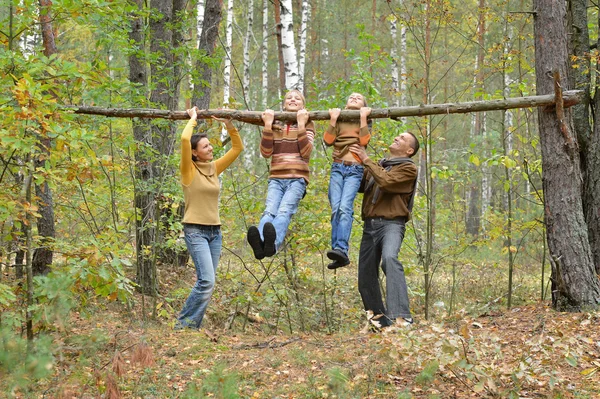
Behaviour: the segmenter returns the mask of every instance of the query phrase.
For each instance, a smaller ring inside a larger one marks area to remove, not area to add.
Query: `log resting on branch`
[[[384,108],[386,109],[372,109],[369,119],[385,118],[398,119],[402,117],[443,114],[466,113],[553,105],[557,102],[553,94],[494,100],[458,103],[433,104],[414,106]],[[107,108],[91,106],[70,106],[62,107],[77,114],[101,115],[109,117],[144,118],[159,118],[175,120],[184,120],[189,119],[188,112],[153,109],[131,108],[127,109],[117,108]],[[228,118],[255,125],[263,125],[260,111],[249,111],[222,109],[203,110],[198,113],[198,118],[207,119],[213,116],[220,118]],[[583,94],[582,90],[563,91],[563,107],[569,107],[581,102]],[[342,110],[338,120],[343,121],[360,120],[360,110]],[[296,112],[275,112],[275,119],[281,121],[296,121]],[[310,111],[309,116],[310,120],[329,120],[329,111]]]

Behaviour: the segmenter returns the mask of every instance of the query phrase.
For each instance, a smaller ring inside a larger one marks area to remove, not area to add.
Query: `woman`
[[[281,247],[284,241],[291,218],[296,212],[300,201],[304,196],[309,179],[309,170],[308,166],[309,158],[313,148],[314,134],[314,123],[308,121],[308,113],[305,108],[305,98],[299,90],[291,90],[284,98],[283,111],[297,112],[297,122],[290,122],[286,123],[274,122],[274,111],[269,109],[265,110],[262,115],[264,126],[260,146],[262,156],[271,160],[268,188],[265,210],[262,216],[258,227],[252,226],[248,229],[247,236],[248,242],[252,248],[256,259],[273,256]]]
[[[220,186],[218,177],[239,155],[243,149],[243,144],[238,132],[230,120],[213,118],[224,123],[231,138],[232,148],[222,157],[213,162],[213,149],[206,134],[192,134],[197,122],[197,107],[187,110],[190,118],[182,134],[180,172],[184,194],[185,208],[183,222],[186,245],[196,268],[197,280],[176,322],[175,329],[191,328],[199,329],[214,288],[216,271],[221,252],[222,242],[218,204],[219,200]]]

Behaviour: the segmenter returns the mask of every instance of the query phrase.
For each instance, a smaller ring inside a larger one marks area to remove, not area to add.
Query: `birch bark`
[[[286,90],[297,89],[303,92],[299,76],[297,52],[295,45],[293,22],[293,15],[292,0],[280,0],[281,18],[281,30],[282,50],[284,62],[285,78],[285,84]]]

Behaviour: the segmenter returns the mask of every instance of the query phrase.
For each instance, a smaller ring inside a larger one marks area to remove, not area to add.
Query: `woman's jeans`
[[[375,314],[385,314],[392,321],[398,317],[411,318],[407,288],[403,267],[398,257],[405,231],[405,218],[390,220],[379,218],[365,219],[362,239],[360,247],[358,274],[358,284],[365,310],[371,310]],[[379,280],[379,263],[386,276],[386,298],[387,310],[383,303]]]
[[[263,227],[268,222],[272,223],[276,231],[276,237],[275,246],[276,250],[280,248],[284,240],[292,217],[297,211],[300,200],[304,197],[306,190],[306,181],[302,178],[288,179],[270,178],[268,184],[268,190],[266,202],[266,208],[261,218],[258,228],[262,239],[264,242]]]
[[[331,215],[331,225],[332,229],[331,238],[331,248],[339,250],[348,255],[349,247],[349,241],[352,227],[354,210],[354,201],[358,191],[363,175],[364,168],[361,164],[349,165],[334,162],[331,167],[329,189],[328,194],[332,212]]]
[[[197,278],[197,282],[192,289],[179,316],[176,324],[176,328],[182,328],[187,327],[199,329],[214,289],[216,270],[220,258],[222,245],[222,238],[220,226],[210,226],[190,224],[184,224],[184,230],[186,246],[191,256],[195,266]]]

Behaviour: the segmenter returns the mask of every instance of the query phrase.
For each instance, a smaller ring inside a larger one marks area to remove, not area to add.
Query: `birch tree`
[[[286,90],[297,89],[303,91],[300,80],[299,75],[297,54],[295,44],[293,23],[292,0],[280,0],[281,30],[282,51],[284,64],[285,78],[285,86]]]
[[[233,12],[234,0],[228,0],[228,7],[226,19],[226,34],[225,57],[224,61],[223,84],[223,105],[229,104],[230,100],[230,92],[231,70],[231,56],[232,36],[233,30],[232,26],[233,22]]]
[[[253,0],[248,0],[247,17],[247,21],[246,34],[244,39],[243,50],[243,92],[244,98],[246,103],[249,104],[250,100],[249,90],[250,78],[250,44],[252,35],[254,10],[254,4]]]
[[[392,15],[390,19],[390,32],[392,43],[390,54],[392,65],[392,87],[393,103],[396,107],[400,106],[399,78],[399,69],[397,53],[398,42],[397,37],[397,19],[395,15]]]
[[[303,92],[305,77],[306,48],[307,35],[308,23],[310,12],[310,5],[308,0],[302,0],[302,9],[301,24],[299,38],[299,53],[298,64],[299,86]]]
[[[203,26],[204,22],[205,4],[205,0],[198,0],[196,8],[197,10],[197,47],[199,47],[200,43],[200,39],[202,36]]]
[[[268,102],[268,58],[269,44],[268,46],[269,33],[268,24],[269,20],[268,18],[269,0],[263,0],[263,10],[262,14],[263,18],[262,27],[262,97],[262,109],[266,109]]]

